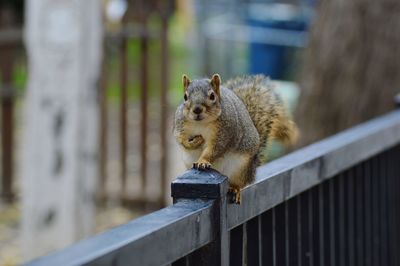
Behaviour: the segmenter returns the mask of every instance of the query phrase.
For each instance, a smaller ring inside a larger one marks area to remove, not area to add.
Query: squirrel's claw
[[[210,169],[212,165],[210,163],[206,162],[195,162],[197,163],[193,163],[193,168],[200,170]]]
[[[228,194],[232,195],[231,196],[231,202],[236,204],[240,204],[241,203],[241,199],[240,188],[234,187],[230,187],[228,190]]]

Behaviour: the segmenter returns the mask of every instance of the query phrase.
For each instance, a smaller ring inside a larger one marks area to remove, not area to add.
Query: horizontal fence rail
[[[227,203],[228,179],[213,170],[207,171],[189,170],[172,183],[173,205],[81,242],[66,249],[27,263],[27,265],[222,265],[399,265],[400,239],[399,234],[400,212],[400,110],[388,114],[355,127],[278,159],[258,169],[256,182],[242,190],[242,205]]]
[[[64,251],[46,257],[40,258],[27,264],[28,265],[127,265],[131,261],[136,265],[164,265],[172,262],[177,258],[184,256],[210,242],[213,238],[212,234],[213,230],[211,217],[212,205],[212,201],[181,201],[169,207],[160,210],[101,234],[87,240],[84,240],[68,248]]]
[[[280,159],[274,161],[258,168],[256,184],[246,187],[241,193],[243,201],[241,205],[232,204],[228,206],[228,225],[230,229],[258,215],[276,205],[310,188],[363,161],[396,145],[400,142],[400,113],[397,111],[383,117],[376,119],[353,128],[294,152]]]

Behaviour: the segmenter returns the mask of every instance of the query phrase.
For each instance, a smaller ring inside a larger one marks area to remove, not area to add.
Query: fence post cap
[[[171,184],[171,194],[173,198],[192,198],[215,199],[220,198],[226,195],[228,187],[228,178],[217,171],[213,169],[202,170],[190,169],[185,172],[181,175],[176,178]]]

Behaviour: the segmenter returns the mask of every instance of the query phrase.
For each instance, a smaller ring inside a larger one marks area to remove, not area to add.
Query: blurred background
[[[0,5],[0,191],[0,265],[17,265],[28,259],[36,257],[170,204],[170,181],[184,170],[172,132],[173,114],[182,97],[181,77],[184,72],[192,78],[207,77],[218,72],[224,81],[237,75],[263,73],[273,79],[277,89],[289,106],[302,131],[299,147],[319,140],[351,126],[394,109],[393,96],[400,91],[400,2],[393,0],[376,1],[368,0],[307,0],[265,1],[257,0],[90,0],[86,1],[54,0],[1,0]],[[272,145],[270,160],[285,153],[278,143]]]

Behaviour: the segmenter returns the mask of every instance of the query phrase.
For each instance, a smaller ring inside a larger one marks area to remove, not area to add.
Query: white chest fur
[[[231,152],[227,152],[223,157],[219,158],[212,163],[212,167],[229,178],[233,177],[236,174],[241,170],[243,166],[247,161],[247,156],[243,154]],[[202,153],[202,149],[190,150],[182,149],[183,156],[183,160],[187,169],[192,168],[194,162],[198,160]]]
[[[186,123],[183,130],[185,135],[189,136],[189,137],[201,135],[206,142],[211,138],[213,133],[215,132],[212,124],[204,124],[200,122],[191,122],[193,123],[187,122],[189,123]]]
[[[197,162],[202,152],[202,149],[192,150],[188,150],[182,147],[182,149],[181,147],[183,157],[183,161],[187,169],[190,169],[193,165],[194,162]]]
[[[194,150],[187,150],[181,146],[183,156],[183,160],[185,165],[187,169],[192,168],[194,162],[197,162],[201,155],[204,148],[209,140],[213,137],[212,134],[216,131],[209,125],[204,125],[197,123],[187,123],[184,128],[185,135],[190,136],[196,136],[201,135],[206,142],[198,149]],[[239,153],[232,152],[228,152],[213,162],[212,163],[212,167],[229,178],[233,176],[238,173],[243,166],[247,161],[247,156]]]

